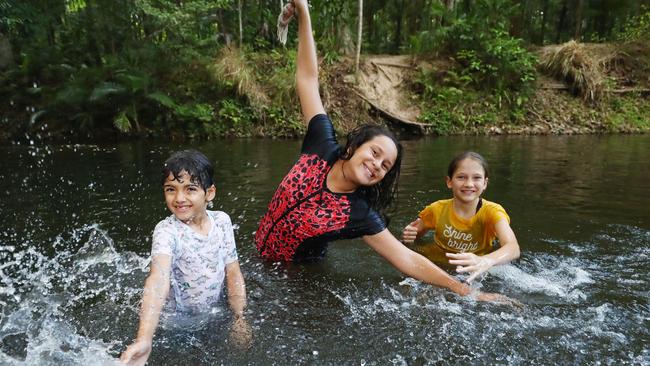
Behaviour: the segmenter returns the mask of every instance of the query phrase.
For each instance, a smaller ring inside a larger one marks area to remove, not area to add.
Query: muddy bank
[[[650,131],[650,46],[639,44],[578,44],[552,45],[535,50],[539,60],[538,74],[534,90],[525,103],[513,112],[507,103],[499,105],[484,100],[462,99],[451,108],[457,116],[456,121],[444,134],[580,134],[603,133],[644,133]],[[358,75],[354,76],[352,60],[343,59],[337,64],[324,66],[323,91],[326,107],[334,116],[340,130],[346,130],[359,123],[380,119],[393,126],[415,134],[439,134],[435,127],[421,120],[419,105],[436,102],[424,100],[416,85],[418,76],[424,67],[442,77],[452,68],[453,62],[443,58],[426,60],[407,56],[367,56],[363,60]],[[461,94],[469,91],[461,90]]]

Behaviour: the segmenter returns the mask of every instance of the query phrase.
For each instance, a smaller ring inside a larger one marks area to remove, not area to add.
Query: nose
[[[174,201],[178,203],[183,202],[184,202],[185,198],[185,196],[183,192],[182,191],[178,191],[175,196],[174,199]]]
[[[376,159],[372,161],[372,165],[374,169],[374,170],[379,171],[380,169],[380,162]]]

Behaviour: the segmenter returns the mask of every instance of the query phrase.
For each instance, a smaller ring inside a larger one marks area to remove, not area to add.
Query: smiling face
[[[207,204],[215,197],[216,190],[213,184],[206,191],[197,183],[191,181],[191,177],[186,171],[182,171],[177,180],[171,173],[167,178],[163,185],[163,191],[167,207],[178,219],[184,222],[189,222],[206,215]]]
[[[447,187],[451,189],[455,199],[459,200],[464,203],[476,203],[485,189],[487,189],[488,179],[485,175],[485,170],[479,161],[467,157],[459,162],[454,172],[452,177],[446,176]]]
[[[392,139],[384,135],[378,135],[367,141],[358,147],[354,152],[352,156],[343,166],[345,177],[358,186],[371,186],[380,182],[394,165],[397,158],[398,151],[396,146]]]

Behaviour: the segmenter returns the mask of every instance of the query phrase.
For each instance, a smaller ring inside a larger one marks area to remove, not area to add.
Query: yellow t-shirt
[[[493,250],[493,242],[496,237],[495,224],[504,218],[510,223],[510,219],[503,207],[499,204],[482,199],[482,205],[478,211],[472,218],[467,220],[457,216],[453,209],[453,199],[436,201],[422,210],[419,215],[426,229],[434,230],[435,243],[421,246],[415,249],[433,262],[448,265],[449,263],[445,253],[450,252],[454,253],[469,252],[479,255],[485,255]]]

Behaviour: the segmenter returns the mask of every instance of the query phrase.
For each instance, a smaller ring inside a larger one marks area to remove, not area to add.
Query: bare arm
[[[471,274],[467,281],[472,282],[476,277],[490,268],[496,265],[507,263],[520,257],[520,249],[516,237],[507,220],[505,218],[498,221],[495,226],[495,230],[501,246],[498,250],[480,257],[470,253],[447,253],[447,257],[452,258],[449,262],[454,265],[458,265],[457,272],[469,272]]]
[[[145,282],[141,309],[139,326],[136,339],[121,356],[121,362],[131,365],[144,365],[148,358],[151,351],[151,346],[154,333],[157,327],[162,309],[169,293],[170,283],[171,257],[167,255],[154,255],[150,267],[150,273]]]
[[[245,283],[238,261],[235,261],[226,265],[226,275],[228,295],[229,304],[236,318],[237,317],[242,317],[246,304],[246,300]]]
[[[229,303],[234,315],[231,332],[231,336],[237,346],[241,348],[246,348],[251,345],[252,335],[252,331],[250,326],[246,321],[244,317],[244,310],[246,306],[246,301],[245,282],[238,262],[235,261],[226,265],[226,275]]]
[[[308,123],[314,115],[318,114],[325,113],[319,92],[318,65],[315,42],[313,37],[310,16],[308,6],[306,0],[294,0],[293,5],[296,12],[298,23],[298,37],[299,41],[298,45],[297,56],[296,84],[304,122]]]
[[[386,229],[377,234],[363,237],[364,241],[372,248],[391,263],[396,268],[406,275],[439,287],[447,288],[456,293],[463,296],[470,294],[471,290],[469,286],[458,281],[423,256],[409,249],[403,245],[390,233],[388,229]]]

